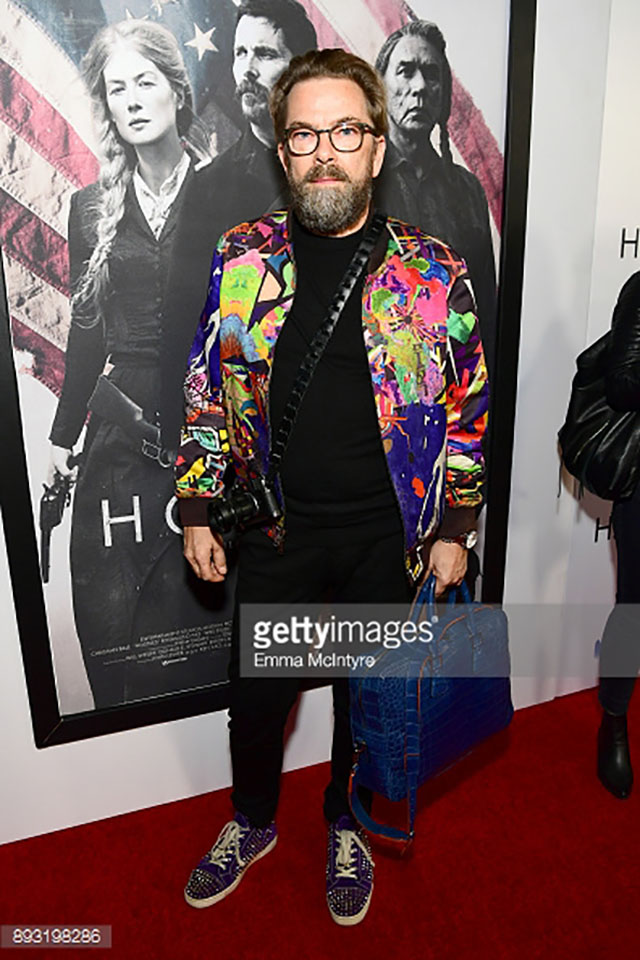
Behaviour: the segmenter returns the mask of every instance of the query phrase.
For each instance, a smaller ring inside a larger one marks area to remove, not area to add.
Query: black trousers
[[[279,554],[264,533],[258,530],[245,533],[239,545],[237,594],[230,669],[231,690],[229,727],[233,776],[232,803],[256,826],[266,826],[274,817],[278,800],[283,754],[283,734],[288,715],[298,695],[300,681],[296,678],[253,678],[240,676],[239,651],[238,606],[243,603],[320,603],[329,595],[337,603],[408,603],[412,594],[404,570],[404,541],[398,524],[398,532],[377,540],[372,529],[346,528],[330,531],[305,527],[289,517],[284,552]],[[330,822],[349,812],[348,787],[353,748],[350,725],[348,680],[344,678],[333,681],[334,726],[331,757],[331,778],[324,795],[324,814]]]
[[[604,709],[613,714],[620,715],[626,712],[633,692],[640,662],[640,484],[630,499],[615,502],[612,511],[612,523],[617,550],[617,577],[616,604],[609,617],[603,633],[600,657],[600,669],[599,700]]]

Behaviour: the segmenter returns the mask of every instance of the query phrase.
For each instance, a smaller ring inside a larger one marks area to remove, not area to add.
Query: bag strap
[[[274,439],[272,443],[267,479],[272,482],[278,473],[301,403],[317,366],[323,354],[345,306],[361,274],[386,223],[387,217],[382,213],[375,213],[368,229],[355,252],[330,305],[327,316],[313,338],[307,354],[301,363],[295,381],[291,390]]]
[[[373,819],[364,809],[358,793],[358,785],[359,761],[357,755],[349,779],[349,803],[352,811],[357,820],[372,834],[404,843],[406,849],[413,839],[414,834],[415,806],[415,796],[417,792],[417,787],[414,791],[413,813],[412,815],[411,790],[409,789],[407,797],[407,830],[389,826]]]
[[[419,681],[417,677],[407,677],[405,691],[405,728],[406,742],[404,759],[407,782],[407,828],[403,830],[376,821],[365,811],[358,794],[358,778],[360,754],[367,747],[362,743],[357,750],[349,781],[349,802],[353,813],[363,826],[373,834],[404,843],[405,851],[413,839],[417,802],[420,745],[419,724]]]

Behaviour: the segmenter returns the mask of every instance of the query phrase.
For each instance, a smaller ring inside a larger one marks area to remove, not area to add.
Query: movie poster
[[[245,0],[1,0],[0,230],[33,511],[40,533],[41,573],[60,711],[65,716],[225,684],[233,600],[233,570],[225,586],[197,582],[184,561],[171,469],[180,418],[180,383],[189,346],[205,297],[212,249],[222,230],[286,204],[286,185],[276,156],[266,101],[272,85],[293,56],[315,46],[349,48],[378,66],[387,86],[390,118],[389,151],[375,194],[377,206],[442,238],[467,260],[475,291],[490,376],[495,376],[497,258],[501,225],[508,2],[365,0]]]

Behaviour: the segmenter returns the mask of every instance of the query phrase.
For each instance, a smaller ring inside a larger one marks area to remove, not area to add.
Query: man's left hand
[[[465,576],[467,568],[467,549],[459,544],[436,540],[431,547],[427,572],[427,576],[432,573],[436,576],[436,596],[441,595],[448,587],[460,586]]]

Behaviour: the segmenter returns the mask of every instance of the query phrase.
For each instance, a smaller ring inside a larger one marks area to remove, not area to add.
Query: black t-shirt
[[[301,405],[284,458],[281,475],[287,510],[295,519],[316,527],[376,526],[382,536],[397,530],[401,520],[382,445],[362,328],[362,306],[363,274],[351,295],[319,363]],[[270,416],[274,435],[300,364],[317,329],[324,322],[332,298],[363,235],[363,230],[345,237],[324,237],[309,232],[293,217],[292,237],[297,279],[295,298],[276,345],[270,390]]]

